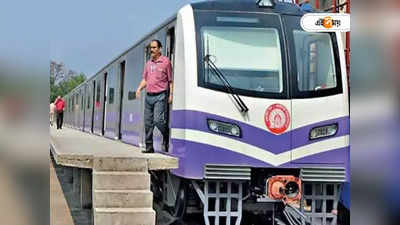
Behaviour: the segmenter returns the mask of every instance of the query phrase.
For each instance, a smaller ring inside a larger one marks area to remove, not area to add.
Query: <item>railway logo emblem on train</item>
[[[267,108],[264,117],[265,123],[269,131],[270,131],[275,134],[281,134],[286,131],[289,126],[290,122],[290,116],[289,112],[286,108],[286,107],[280,104],[273,104]]]

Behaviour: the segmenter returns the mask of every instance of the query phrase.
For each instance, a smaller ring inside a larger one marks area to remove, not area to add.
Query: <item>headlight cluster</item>
[[[318,127],[313,128],[310,133],[309,138],[311,140],[326,137],[333,136],[337,133],[338,127],[338,125],[336,124],[332,124],[330,125]]]
[[[207,121],[209,129],[214,132],[228,135],[237,137],[241,137],[241,131],[239,126],[235,124],[228,123],[210,119],[207,120]]]

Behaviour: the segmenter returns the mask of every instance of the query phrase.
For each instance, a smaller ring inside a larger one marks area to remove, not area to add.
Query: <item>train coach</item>
[[[153,39],[159,39],[164,47],[162,53],[170,58],[173,68],[174,93],[169,115],[170,136],[168,152],[163,153],[179,158],[179,169],[153,174],[153,190],[155,198],[167,208],[172,215],[179,218],[192,212],[202,212],[205,224],[241,224],[243,212],[247,211],[258,215],[268,223],[297,224],[336,224],[342,186],[349,183],[349,117],[348,86],[342,36],[337,32],[315,33],[305,32],[299,24],[303,13],[295,4],[271,1],[208,1],[186,5],[172,17],[104,67],[95,75],[66,95],[66,122],[68,126],[144,148],[144,94],[138,100],[135,95],[145,63],[150,57],[149,43]],[[156,128],[154,135],[156,151],[161,151],[162,136]]]

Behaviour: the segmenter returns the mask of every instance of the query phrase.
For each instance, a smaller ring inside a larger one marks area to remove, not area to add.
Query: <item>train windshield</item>
[[[278,32],[276,28],[259,28],[237,27],[203,27],[201,31],[203,42],[203,55],[209,55],[214,64],[223,72],[231,85],[234,88],[252,91],[263,92],[281,93],[283,89],[281,54]],[[220,80],[209,71],[210,69],[205,64],[205,82],[218,85],[222,85]]]
[[[330,32],[326,33],[321,33],[305,32],[300,25],[300,17],[294,16],[288,16],[282,16],[284,22],[288,46],[289,57],[293,63],[291,66],[291,77],[292,83],[291,92],[292,98],[311,98],[335,95],[343,92],[341,77],[340,63],[337,39],[335,33]]]
[[[326,89],[331,89],[337,87],[336,73],[334,56],[332,43],[330,34],[324,33],[312,33],[299,30],[294,30],[293,33],[295,49],[296,49],[297,75],[297,87],[300,92],[309,91],[318,91]]]
[[[201,47],[198,52],[199,64],[199,86],[222,91],[227,91],[219,78],[214,74],[208,64],[202,60],[205,56],[209,56],[209,58],[222,73],[237,94],[258,97],[280,97],[285,98],[287,93],[286,88],[285,67],[282,32],[279,17],[275,15],[236,14],[232,15],[228,13],[221,14],[208,12],[210,13],[197,13],[197,44]]]

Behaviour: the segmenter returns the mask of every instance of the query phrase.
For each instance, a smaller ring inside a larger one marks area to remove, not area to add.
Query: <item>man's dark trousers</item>
[[[57,112],[57,122],[56,120],[57,125],[57,129],[62,129],[63,121],[63,111],[59,112]]]
[[[158,94],[147,93],[145,99],[145,110],[144,112],[146,140],[145,139],[146,145],[146,152],[154,152],[153,141],[153,135],[154,125],[158,128],[161,133],[163,137],[163,142],[162,144],[166,152],[168,148],[169,132],[167,119],[168,117],[168,99],[167,90]]]

